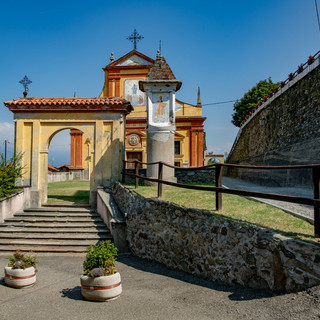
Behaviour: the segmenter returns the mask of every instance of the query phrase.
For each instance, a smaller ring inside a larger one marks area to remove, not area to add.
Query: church
[[[125,155],[126,160],[147,162],[147,146],[146,127],[147,123],[146,94],[139,89],[139,80],[145,80],[155,60],[143,54],[136,50],[136,38],[134,38],[134,49],[128,53],[116,59],[112,53],[110,57],[110,63],[103,68],[104,74],[104,84],[100,97],[116,97],[123,98],[129,101],[134,109],[126,118]],[[192,167],[203,166],[205,143],[204,122],[206,118],[202,116],[202,108],[200,96],[200,92],[198,90],[198,100],[197,105],[189,104],[176,99],[175,105],[176,115],[176,128],[174,146],[174,164],[178,167]],[[85,168],[85,161],[81,161],[83,152],[81,134],[75,130],[71,130],[71,157],[70,166],[76,168]],[[133,168],[134,164],[128,163],[128,168]]]

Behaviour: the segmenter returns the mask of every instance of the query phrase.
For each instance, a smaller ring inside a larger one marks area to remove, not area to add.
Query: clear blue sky
[[[126,39],[135,28],[144,38],[138,45],[138,51],[154,58],[160,41],[162,41],[162,53],[171,67],[177,79],[184,83],[176,98],[186,102],[196,103],[197,87],[201,86],[202,104],[241,98],[243,94],[260,80],[271,77],[273,81],[282,81],[312,54],[316,53],[320,48],[320,34],[318,28],[314,0],[230,0],[190,1],[186,0],[136,1],[78,1],[19,1],[1,1],[0,40],[1,45],[0,56],[0,152],[3,152],[4,140],[13,141],[13,116],[1,102],[22,96],[23,88],[18,82],[26,75],[34,82],[30,85],[29,97],[64,97],[73,96],[75,89],[78,96],[90,97],[99,95],[103,86],[104,76],[101,68],[108,64],[111,51],[118,58],[132,50],[132,44]],[[231,123],[233,103],[203,107],[203,115],[208,118],[205,123],[208,150],[217,153],[228,152],[238,131]],[[49,161],[54,158],[54,164],[58,165],[69,161],[61,157],[66,144],[64,139],[57,136],[54,156],[49,153]],[[9,153],[14,147],[9,144]]]

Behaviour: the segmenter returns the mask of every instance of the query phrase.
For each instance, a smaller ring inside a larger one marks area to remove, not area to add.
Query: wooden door
[[[127,152],[127,161],[133,161],[137,160],[138,161],[142,161],[142,152]],[[134,163],[127,163],[127,169],[134,169]],[[141,164],[138,164],[139,169],[140,168],[142,167]]]

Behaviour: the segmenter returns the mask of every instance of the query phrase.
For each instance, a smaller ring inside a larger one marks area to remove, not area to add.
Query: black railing
[[[226,164],[218,163],[201,167],[182,168],[173,166],[163,162],[144,163],[136,160],[134,161],[123,161],[122,182],[125,183],[125,176],[130,176],[135,178],[135,188],[138,188],[139,184],[139,179],[157,183],[158,187],[158,198],[162,197],[162,184],[188,189],[216,192],[216,210],[218,211],[222,209],[222,195],[223,193],[249,197],[253,197],[276,200],[300,204],[309,205],[314,206],[314,236],[320,238],[320,164],[310,165],[273,166],[262,166],[244,165]],[[311,198],[300,197],[269,193],[258,192],[226,188],[222,186],[222,167],[239,168],[261,169],[268,170],[291,169],[312,169],[313,187],[314,196]],[[212,167],[215,167],[215,175],[216,187],[189,185],[163,180],[163,166],[181,170],[201,170]],[[145,177],[138,175],[139,164],[152,165],[158,165],[158,179]],[[135,174],[126,172],[126,163],[135,163]]]

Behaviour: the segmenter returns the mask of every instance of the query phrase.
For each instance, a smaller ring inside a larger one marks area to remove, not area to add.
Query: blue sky
[[[13,143],[13,117],[2,102],[22,96],[23,88],[18,82],[26,75],[34,82],[30,85],[29,97],[62,97],[73,96],[75,89],[78,96],[90,97],[99,95],[103,85],[104,75],[101,68],[108,64],[111,51],[116,59],[132,50],[132,44],[126,39],[135,28],[144,38],[138,45],[138,51],[154,58],[161,39],[162,52],[177,78],[183,82],[182,88],[177,94],[177,98],[185,102],[196,103],[197,87],[201,87],[202,104],[238,99],[260,80],[271,77],[274,82],[283,80],[311,55],[320,49],[320,35],[318,27],[314,0],[275,0],[261,1],[253,0],[169,1],[165,0],[159,1],[61,1],[1,1],[0,40],[1,45],[0,56],[0,152],[3,152],[5,138]],[[233,103],[203,107],[203,115],[208,118],[205,123],[208,151],[223,153],[229,151],[238,130],[231,123]],[[68,162],[65,150],[68,146],[63,133],[54,137],[48,159],[56,165]],[[13,149],[13,144],[8,145],[9,154]]]

